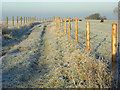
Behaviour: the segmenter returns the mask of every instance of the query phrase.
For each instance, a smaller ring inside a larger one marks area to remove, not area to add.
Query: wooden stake
[[[69,18],[69,38],[71,35],[71,18]]]
[[[42,18],[42,22],[44,22],[44,18]]]
[[[58,26],[58,16],[57,18],[57,28]]]
[[[6,23],[8,28],[8,15],[6,18]]]
[[[27,16],[26,18],[26,25],[27,23]]]
[[[33,18],[35,23],[36,20],[36,17]]]
[[[65,35],[66,33],[66,18],[64,19],[65,25],[64,30],[65,28]]]
[[[21,26],[22,24],[22,17],[20,18],[21,22]]]
[[[18,15],[17,17],[17,26],[18,24]]]
[[[37,23],[39,21],[37,17]]]
[[[12,16],[12,24],[14,27],[14,16]]]
[[[61,31],[63,28],[63,19],[61,17]]]
[[[87,20],[86,24],[86,28],[87,28],[86,32],[87,42],[87,51],[90,52],[90,24]]]
[[[59,19],[59,30],[60,28],[60,17]]]
[[[30,17],[28,17],[28,24],[30,21]]]
[[[25,23],[25,16],[24,18],[24,25]]]
[[[46,18],[45,16],[45,20],[46,22]]]
[[[41,23],[41,18],[39,20]]]
[[[76,30],[75,37],[75,41],[78,42],[78,23],[77,19],[75,19],[76,23]]]
[[[117,24],[112,24],[112,66],[113,68],[116,64],[116,60],[117,61],[116,59],[117,51]]]
[[[56,24],[56,16],[55,18],[55,26]]]

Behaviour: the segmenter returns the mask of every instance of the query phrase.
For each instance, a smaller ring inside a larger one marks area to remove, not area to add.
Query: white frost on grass
[[[45,23],[40,26],[40,25],[35,26],[35,29],[29,34],[28,38],[27,38],[21,42],[15,47],[14,47],[9,51],[12,51],[8,53],[2,57],[3,65],[3,87],[16,87],[21,88],[19,87],[26,88],[24,87],[32,88],[30,87],[41,88],[86,88],[84,87],[91,88],[98,88],[102,87],[109,88],[111,87],[111,73],[108,71],[107,64],[106,64],[99,60],[94,59],[94,57],[92,57],[73,40],[66,35],[55,27],[53,22],[49,24]],[[14,51],[18,50],[17,51],[17,52]]]

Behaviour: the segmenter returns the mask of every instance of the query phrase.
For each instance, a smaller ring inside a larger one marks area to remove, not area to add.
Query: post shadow
[[[100,42],[98,46],[96,47],[94,51],[97,52],[98,49],[105,40],[106,42],[106,38],[104,38],[104,40]]]

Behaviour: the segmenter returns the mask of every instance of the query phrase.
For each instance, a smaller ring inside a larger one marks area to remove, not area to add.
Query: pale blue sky
[[[17,14],[19,16],[29,16],[46,17],[56,16],[65,17],[86,17],[90,15],[91,14],[95,13],[99,13],[102,15],[100,16],[105,16],[109,19],[117,19],[117,17],[113,12],[113,10],[117,5],[119,3],[115,2],[3,2],[2,5],[2,16],[4,17],[8,16],[10,17],[15,16],[16,18]]]
[[[120,0],[1,0],[4,2],[118,2]]]

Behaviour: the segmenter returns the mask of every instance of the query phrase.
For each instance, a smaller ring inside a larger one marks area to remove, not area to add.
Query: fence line
[[[112,46],[111,48],[112,62],[112,66],[113,68],[116,64],[117,60],[116,61],[117,57],[117,24],[113,23],[115,24],[112,24],[112,44],[111,42]],[[63,27],[63,19],[64,21],[64,31],[65,35],[67,31],[66,28],[66,18],[63,18],[65,19],[58,17],[60,18],[56,17],[53,17],[54,22],[55,20],[55,24],[58,28],[59,26],[59,30],[61,28],[62,31]],[[90,22],[87,21],[86,24],[86,43],[87,47],[86,45],[87,48],[86,48],[89,53],[90,51]],[[42,22],[46,21],[48,20],[46,19],[51,20],[51,18],[42,18],[41,20],[41,17],[39,21],[38,18],[36,20],[36,16],[34,17],[24,17],[24,25],[25,23],[25,18],[26,20],[26,24],[29,22],[33,22],[31,21],[37,22],[35,21],[40,22],[38,21]],[[75,19],[75,41],[78,42],[78,19]],[[71,37],[71,18],[69,18],[69,32],[68,30],[69,34],[69,37]],[[6,25],[7,23],[6,27],[8,27],[8,15],[6,18]],[[14,16],[12,16],[12,26],[14,26]],[[17,26],[19,22],[19,17],[17,15]],[[22,24],[22,15],[20,18],[21,26]]]
[[[117,57],[116,58],[117,54],[117,24],[112,24],[112,45],[111,50],[112,48],[111,52],[112,50],[111,54],[112,52],[112,67],[115,67],[117,60],[116,61]],[[87,48],[86,49],[90,54],[90,22],[87,21],[86,24],[86,41],[87,47],[86,45]],[[75,19],[75,41],[78,42],[78,21],[79,20]],[[71,20],[69,17],[69,36],[70,38],[71,27],[70,20]],[[66,19],[65,17],[64,20],[64,29],[65,31],[64,31],[66,35]],[[61,19],[61,31],[62,29],[62,17]]]
[[[52,20],[51,18],[45,18],[45,20],[44,20],[44,17],[39,19],[37,18],[36,20],[36,16],[35,17],[23,17],[21,16],[20,19],[19,19],[18,15],[16,19],[16,23],[17,23],[17,28],[19,24],[19,20],[20,20],[20,25],[24,25],[31,22],[44,22],[46,20],[46,21],[49,21]],[[15,26],[15,19],[14,16],[12,16],[12,20],[11,20],[12,26]],[[9,20],[8,20],[8,16],[6,17],[6,22],[5,23],[6,23],[6,26],[8,28],[9,25],[9,22],[8,22]],[[54,17],[55,18],[55,17]],[[55,20],[55,19],[54,19]]]

